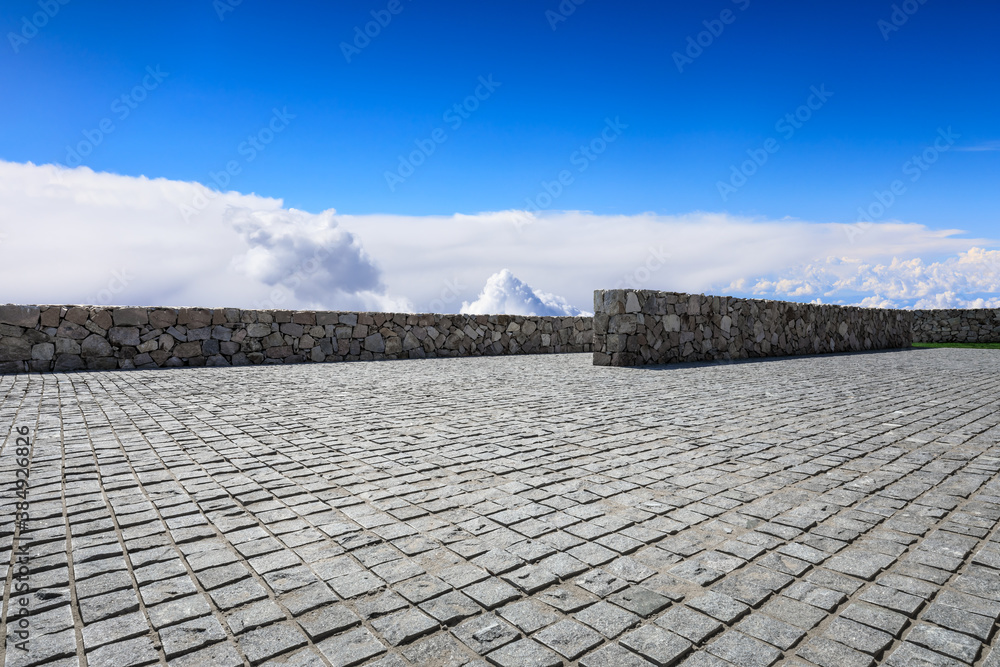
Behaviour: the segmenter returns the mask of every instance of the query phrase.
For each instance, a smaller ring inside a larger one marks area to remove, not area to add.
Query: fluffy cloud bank
[[[489,277],[479,297],[471,303],[463,303],[459,312],[466,314],[501,314],[551,316],[577,315],[588,314],[573,306],[561,297],[534,290],[516,277],[506,268]]]
[[[859,259],[831,257],[820,263],[812,263],[786,270],[780,277],[759,278],[754,281],[740,280],[729,285],[727,289],[767,298],[791,298],[814,297],[820,301],[853,303],[870,307],[965,308],[1000,307],[1000,252],[974,247],[940,261],[927,262],[919,257],[906,260],[895,258],[886,263],[870,263]]]
[[[432,310],[453,309],[461,303],[475,299],[475,289],[490,277],[489,267],[503,266],[532,286],[562,296],[577,309],[591,310],[593,289],[627,287],[860,305],[874,297],[895,307],[915,306],[919,299],[898,286],[912,281],[913,266],[920,265],[938,277],[921,289],[921,299],[935,299],[936,308],[989,302],[998,296],[996,284],[981,280],[985,266],[995,259],[995,240],[962,238],[960,229],[934,230],[921,225],[892,222],[869,225],[862,230],[853,224],[751,219],[715,213],[697,213],[675,216],[652,215],[610,216],[571,211],[535,215],[515,210],[467,215],[413,217],[382,215],[337,217],[341,225],[354,232],[383,268],[387,285],[408,285],[407,295],[417,304],[432,304]]]
[[[962,238],[961,231],[895,222],[867,225],[755,219],[712,213],[613,216],[571,211],[538,214],[508,211],[440,216],[344,215],[330,210],[315,214],[286,208],[281,200],[234,192],[220,193],[195,183],[98,173],[86,169],[0,162],[0,302],[354,309],[433,312],[550,308],[560,312],[591,310],[593,289],[625,287],[902,307],[999,305],[998,241]]]
[[[76,303],[130,305],[217,306],[281,308],[356,308],[378,310],[407,310],[411,304],[388,294],[379,268],[352,234],[339,226],[332,212],[315,215],[283,207],[280,200],[232,192],[220,193],[194,183],[96,173],[85,167],[70,169],[49,165],[0,163],[0,301],[26,303]]]

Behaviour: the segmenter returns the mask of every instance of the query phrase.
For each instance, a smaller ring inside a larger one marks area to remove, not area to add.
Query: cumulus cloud
[[[564,298],[543,292],[534,290],[516,277],[506,268],[489,277],[479,297],[471,303],[463,302],[460,312],[464,314],[502,314],[548,316],[574,316],[591,313],[586,313],[568,303]]]
[[[325,301],[343,301],[359,294],[374,294],[384,292],[379,270],[354,236],[338,226],[332,210],[315,215],[292,209],[271,209],[267,210],[230,207],[225,214],[225,219],[241,236],[249,248],[244,254],[234,258],[233,265],[247,277],[270,286],[282,285],[290,289],[299,302],[321,304]]]
[[[67,303],[298,308],[410,310],[410,303],[387,292],[379,269],[354,235],[338,226],[333,210],[316,215],[284,207],[281,200],[234,192],[220,193],[195,183],[97,173],[85,167],[70,169],[52,165],[0,163],[0,301],[27,303]]]
[[[971,308],[1000,306],[1000,251],[973,247],[942,260],[928,261],[920,257],[902,259],[895,257],[884,263],[866,261],[860,258],[828,257],[822,261],[786,268],[780,275],[730,283],[729,288],[742,288],[755,296],[771,298],[788,298],[806,295],[820,295],[829,302],[849,303],[870,307],[919,308]]]

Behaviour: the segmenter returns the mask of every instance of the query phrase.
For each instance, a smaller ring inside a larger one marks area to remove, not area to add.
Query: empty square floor
[[[0,572],[4,577],[4,664],[14,666],[245,665],[607,667],[682,665],[696,667],[982,665],[1000,667],[1000,649],[991,653],[1000,604],[1000,351],[936,349],[671,367],[605,368],[591,366],[590,354],[40,375],[0,376]]]

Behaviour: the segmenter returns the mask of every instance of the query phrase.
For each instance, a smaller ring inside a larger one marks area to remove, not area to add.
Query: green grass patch
[[[1000,343],[913,343],[911,347],[920,348],[958,348],[981,349],[996,349],[1000,350]]]

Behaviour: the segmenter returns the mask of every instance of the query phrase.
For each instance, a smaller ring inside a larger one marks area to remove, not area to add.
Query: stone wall
[[[976,343],[1000,343],[1000,309],[934,309],[936,310],[914,310],[913,337],[914,342],[940,343],[953,342]]]
[[[856,351],[909,347],[911,343],[911,311],[872,309],[638,290],[599,290],[595,292],[594,339],[594,365],[619,366]]]
[[[0,373],[200,366],[218,366],[285,363],[571,352],[592,351],[592,320],[588,317],[485,316],[312,311],[277,311],[226,309],[0,305]]]

